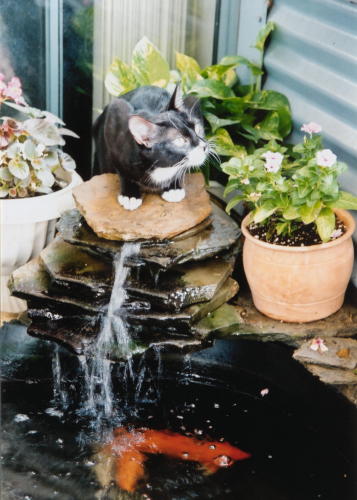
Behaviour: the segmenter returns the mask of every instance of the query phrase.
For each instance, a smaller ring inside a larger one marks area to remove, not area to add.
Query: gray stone
[[[238,243],[241,234],[238,225],[221,209],[213,204],[212,209],[212,214],[209,227],[206,222],[200,226],[200,232],[191,231],[186,233],[186,237],[180,236],[164,243],[158,244],[157,242],[147,241],[143,243],[138,258],[128,263],[132,265],[148,264],[157,269],[168,269],[176,265],[192,261],[200,261],[230,249]],[[99,255],[103,255],[111,259],[122,248],[122,243],[99,238],[88,226],[78,211],[74,210],[65,212],[57,226],[62,238],[69,243],[82,246]]]
[[[357,340],[346,338],[330,338],[324,339],[324,343],[328,349],[327,351],[315,350],[311,349],[311,341],[304,342],[299,349],[294,352],[293,357],[297,360],[304,363],[311,363],[316,365],[320,365],[328,367],[332,367],[348,369],[355,369],[357,366]]]
[[[176,330],[180,330],[184,333],[191,330],[191,325],[196,322],[200,321],[205,316],[206,316],[236,295],[238,291],[239,287],[238,283],[231,278],[228,278],[224,284],[216,293],[210,301],[192,305],[184,309],[178,313],[158,313],[154,311],[150,311],[146,314],[129,315],[130,320],[135,323],[145,326],[148,324],[152,327],[174,328]]]
[[[215,293],[233,271],[234,258],[225,259],[210,259],[203,262],[185,264],[160,275],[160,279],[156,287],[144,283],[139,273],[139,281],[130,276],[127,281],[127,289],[130,296],[151,303],[153,307],[161,310],[178,311],[187,306],[196,303],[211,300]],[[40,257],[46,269],[57,292],[76,297],[87,297],[95,299],[105,297],[109,301],[112,282],[112,266],[108,261],[92,256],[77,246],[65,242],[60,238],[56,238],[51,244],[42,251]]]
[[[299,347],[305,340],[321,336],[325,338],[334,337],[350,337],[357,334],[357,308],[347,302],[338,312],[325,319],[309,323],[287,323],[269,318],[260,313],[254,306],[249,292],[245,290],[240,292],[233,305],[223,306],[208,318],[204,318],[197,326],[201,333],[207,335],[209,331],[215,337],[237,336],[253,340],[268,341],[278,341],[294,347]]]
[[[68,243],[58,237],[40,253],[40,258],[51,278],[52,283],[60,290],[75,296],[87,296],[95,298],[105,296],[109,296],[112,283],[112,267],[111,263],[104,259],[100,259],[87,253],[79,247]]]
[[[158,310],[177,312],[190,305],[211,300],[222,285],[232,273],[233,269],[234,259],[230,258],[225,259],[210,259],[200,263],[190,263],[175,267],[172,270],[161,275],[156,287],[149,287],[141,281],[136,281],[129,279],[127,286],[128,293],[134,297],[144,299],[150,302],[153,309],[160,309]]]
[[[50,277],[41,261],[39,257],[37,257],[14,271],[11,276],[9,283],[9,289],[13,295],[26,300],[33,300],[44,306],[47,304],[61,304],[65,306],[72,306],[81,310],[85,313],[89,313],[93,314],[98,312],[103,311],[103,306],[99,306],[89,301],[82,300],[71,297],[50,295],[50,290],[51,282]]]
[[[323,382],[327,384],[339,386],[344,385],[357,385],[357,374],[356,370],[350,370],[338,368],[330,368],[323,366],[308,363],[303,365],[314,375],[318,377]]]

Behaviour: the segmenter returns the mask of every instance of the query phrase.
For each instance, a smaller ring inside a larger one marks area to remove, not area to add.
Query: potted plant
[[[243,256],[244,267],[255,305],[261,312],[272,318],[290,322],[306,322],[324,318],[337,311],[342,305],[346,288],[352,271],[353,261],[353,246],[351,237],[355,226],[353,218],[345,209],[357,209],[357,198],[339,188],[338,177],[347,167],[337,160],[336,156],[330,149],[323,149],[320,125],[313,123],[302,125],[302,130],[306,133],[303,142],[289,148],[280,145],[273,141],[249,155],[239,158],[232,158],[221,166],[229,177],[226,194],[239,190],[238,194],[231,199],[227,206],[228,211],[241,200],[248,205],[250,212],[242,221],[242,231],[245,237]]]
[[[0,116],[0,183],[1,237],[1,313],[16,313],[26,309],[26,303],[9,295],[7,281],[12,271],[40,253],[40,252],[54,236],[55,222],[62,212],[74,206],[71,194],[72,188],[83,181],[75,171],[75,162],[59,148],[65,144],[63,135],[71,135],[77,137],[74,133],[64,128],[62,120],[48,112],[29,107],[23,99],[20,80],[15,77],[5,84],[4,76],[0,73],[0,104],[4,104],[21,113],[26,119],[22,120]]]

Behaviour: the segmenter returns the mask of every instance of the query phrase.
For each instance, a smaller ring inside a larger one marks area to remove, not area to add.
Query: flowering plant
[[[323,149],[320,125],[312,123],[302,125],[302,129],[306,134],[302,142],[289,149],[273,140],[249,155],[239,158],[232,158],[221,166],[229,178],[225,194],[238,190],[238,194],[231,199],[227,206],[228,211],[240,201],[246,202],[251,210],[251,223],[265,225],[273,220],[273,232],[277,235],[292,234],[296,229],[298,224],[312,224],[322,241],[326,242],[341,235],[340,229],[336,230],[336,220],[333,208],[357,209],[357,198],[339,188],[338,177],[347,167],[344,163],[338,161],[336,156],[330,149]]]
[[[21,81],[15,76],[6,85],[4,77],[0,72],[0,105],[4,104],[16,110],[27,117],[22,121],[5,116],[0,116],[0,198],[11,198],[32,196],[36,194],[46,194],[51,192],[55,189],[62,188],[67,185],[65,172],[75,169],[75,162],[70,156],[62,152],[59,147],[65,144],[63,135],[78,137],[75,133],[63,127],[63,121],[51,113],[30,107],[26,103],[22,95]]]

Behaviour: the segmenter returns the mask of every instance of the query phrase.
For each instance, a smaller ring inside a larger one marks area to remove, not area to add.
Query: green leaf
[[[259,223],[263,221],[277,210],[277,207],[272,207],[271,204],[267,205],[263,204],[262,206],[257,208],[254,212],[254,217],[253,219],[255,223]]]
[[[319,200],[318,200],[311,206],[305,205],[299,208],[299,212],[301,219],[302,220],[304,224],[309,224],[315,221],[319,214],[323,206],[323,203]]]
[[[262,121],[255,125],[255,129],[259,132],[260,138],[264,139],[269,141],[274,139],[281,140],[282,138],[279,132],[279,114],[275,111],[270,111]]]
[[[170,79],[170,72],[169,65],[160,52],[146,37],[143,37],[136,45],[133,52],[132,61],[132,69],[136,79],[141,85],[154,85],[160,87],[165,87]]]
[[[316,220],[317,231],[320,237],[323,242],[327,242],[331,239],[331,235],[335,228],[335,214],[331,208],[323,208],[320,213]]]
[[[212,97],[218,99],[223,99],[231,97],[234,97],[234,93],[231,88],[227,86],[222,82],[217,80],[209,79],[203,79],[196,82],[195,83],[190,90],[189,93],[193,93],[197,94],[200,98],[207,97]]]
[[[224,197],[233,191],[237,190],[239,185],[239,181],[238,180],[234,178],[235,179],[230,178],[225,188],[224,193]]]
[[[212,113],[208,112],[203,112],[204,116],[210,125],[211,128],[213,133],[215,133],[217,129],[234,124],[236,124],[240,122],[240,120],[228,119],[226,119],[220,118]]]
[[[230,213],[231,209],[241,201],[244,200],[244,196],[242,195],[238,195],[234,197],[228,202],[228,203],[226,207],[226,212],[229,213]]]
[[[288,232],[290,226],[290,222],[281,222],[276,224],[276,229],[277,235],[280,235],[285,232]]]
[[[105,86],[107,90],[111,95],[118,96],[131,90],[135,89],[138,85],[135,78],[134,74],[132,70],[127,64],[120,60],[121,59],[116,58],[110,66],[105,78]]]
[[[216,64],[216,65],[207,66],[201,73],[204,78],[206,78],[221,81],[228,86],[233,86],[236,81],[237,81],[237,77],[236,73],[234,69],[236,66],[235,64],[227,65]]]
[[[273,22],[269,22],[259,31],[257,39],[255,45],[253,46],[262,52],[263,52],[266,41],[271,32],[275,29],[275,26]]]
[[[334,208],[339,208],[349,210],[357,210],[357,197],[356,197],[349,193],[344,191],[340,191],[340,195],[339,199],[332,204]]]
[[[292,206],[291,206],[284,210],[283,215],[284,219],[289,220],[293,220],[299,218],[299,213],[297,208]]]
[[[186,93],[197,80],[201,80],[202,78],[201,73],[201,69],[197,61],[193,58],[182,53],[176,52],[176,65],[177,69],[181,72],[183,88]]]
[[[263,74],[263,72],[261,68],[256,64],[252,62],[246,58],[241,56],[225,56],[219,63],[220,66],[226,66],[237,67],[241,65],[244,65],[248,67],[251,71],[254,76],[258,76]]]
[[[209,137],[209,140],[214,143],[215,150],[219,155],[226,156],[234,156],[241,157],[245,155],[246,151],[243,146],[235,145],[232,140],[227,130],[221,128],[216,131],[215,135]]]
[[[282,137],[286,136],[291,132],[292,126],[292,122],[290,105],[288,100],[285,95],[275,91],[271,90],[264,90],[254,94],[254,96],[248,101],[251,106],[257,109],[269,110],[273,111],[277,111],[279,116],[279,131]]]

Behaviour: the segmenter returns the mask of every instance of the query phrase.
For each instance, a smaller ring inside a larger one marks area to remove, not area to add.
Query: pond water
[[[34,339],[26,335],[26,327],[8,324],[1,329],[2,375],[2,500],[45,500],[56,498],[63,500],[92,499],[215,500],[307,500],[311,499],[350,500],[354,499],[354,446],[351,439],[356,415],[352,406],[311,377],[302,367],[292,360],[290,351],[281,346],[247,341],[219,341],[212,347],[189,355],[176,351],[153,349],[134,360],[130,367],[124,363],[112,364],[114,404],[111,418],[91,414],[86,406],[85,373],[79,359],[62,348],[54,348],[50,342]],[[139,482],[136,493],[120,491],[105,471],[98,466],[98,451],[117,426],[168,430],[202,440],[225,441],[252,454],[250,459],[240,461],[211,475],[206,475],[197,463],[151,453],[145,464],[145,479]],[[103,474],[108,482],[104,487]]]

